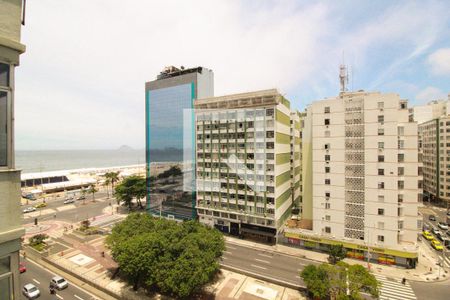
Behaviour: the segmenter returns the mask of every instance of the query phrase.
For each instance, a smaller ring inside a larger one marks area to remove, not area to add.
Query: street
[[[95,298],[80,288],[74,285],[70,281],[68,288],[56,292],[56,296],[50,295],[49,290],[49,285],[51,278],[56,275],[37,265],[29,260],[25,261],[27,272],[20,274],[21,282],[21,288],[26,284],[31,283],[35,285],[40,291],[42,295],[37,299],[48,300],[60,299],[73,300],[84,300],[95,299]],[[27,299],[22,293],[21,299],[25,300]]]

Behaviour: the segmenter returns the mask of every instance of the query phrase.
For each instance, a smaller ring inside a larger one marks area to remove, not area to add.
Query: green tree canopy
[[[114,227],[110,236],[107,237],[106,244],[111,250],[112,256],[118,264],[126,279],[136,288],[140,286],[155,288],[163,293],[178,297],[185,298],[200,290],[204,285],[210,281],[219,268],[218,260],[224,249],[224,240],[222,234],[216,230],[205,226],[195,221],[188,221],[181,223],[164,219],[154,218],[147,214],[135,214],[128,215],[125,220]]]
[[[339,262],[334,265],[325,264],[317,265],[307,265],[300,274],[306,286],[308,291],[314,298],[323,299],[331,298],[344,300],[348,299],[355,300],[359,300],[364,299],[361,294],[362,291],[370,294],[376,298],[379,296],[379,283],[373,275],[361,265],[349,265],[343,262]]]
[[[124,202],[131,210],[133,198],[136,198],[140,208],[144,208],[142,204],[141,199],[145,198],[146,194],[146,178],[139,176],[130,176],[125,178],[121,183],[116,186],[115,191],[115,195],[119,203]]]
[[[168,178],[172,176],[177,176],[182,175],[182,173],[181,169],[177,166],[172,166],[170,169],[163,172],[158,175],[157,178],[160,179]]]
[[[340,245],[331,245],[329,251],[329,255],[328,259],[331,264],[335,264],[345,258],[347,253],[346,249],[344,248],[342,244],[338,244]]]

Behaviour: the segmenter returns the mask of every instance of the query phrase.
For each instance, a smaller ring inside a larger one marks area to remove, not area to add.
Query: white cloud
[[[416,100],[424,102],[428,102],[428,101],[444,99],[446,98],[446,94],[444,92],[437,88],[432,86],[429,86],[424,89],[418,92],[416,96]]]
[[[450,48],[442,48],[432,53],[428,58],[428,62],[431,68],[431,72],[436,75],[450,75]]]

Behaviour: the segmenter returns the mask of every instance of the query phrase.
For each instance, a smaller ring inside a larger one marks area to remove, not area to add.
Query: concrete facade
[[[300,119],[297,112],[291,112],[289,102],[274,89],[254,92],[195,100],[196,118],[196,145],[197,161],[196,165],[197,211],[200,222],[215,227],[224,232],[274,242],[278,231],[290,215],[292,204],[300,201]]]
[[[416,106],[410,109],[410,113],[412,113],[414,120],[419,124],[438,118],[444,115],[447,115],[450,108],[449,102],[450,100],[435,100],[431,101],[425,105]],[[449,97],[450,99],[450,94]]]
[[[342,241],[363,248],[390,249],[395,263],[413,266],[417,258],[417,235],[421,227],[421,219],[418,215],[418,206],[422,192],[421,188],[422,180],[419,174],[417,123],[410,119],[406,100],[401,100],[397,94],[389,94],[358,92],[345,92],[334,98],[330,98],[315,102],[307,108],[302,143],[304,182],[302,201],[304,218],[312,217],[312,231],[302,231],[320,237],[327,241]],[[312,177],[312,193],[308,192],[307,177]],[[312,168],[307,167],[308,159],[312,160]],[[373,253],[371,259],[377,258],[379,254]],[[379,258],[387,259],[385,254]],[[407,251],[404,254],[395,251]]]
[[[22,214],[20,208],[20,171],[15,169],[14,158],[14,70],[19,64],[19,55],[25,51],[25,46],[20,43],[22,0],[0,0],[0,118],[1,126],[9,130],[0,134],[0,262],[1,266],[0,277],[0,299],[19,299],[21,287],[18,271],[19,257],[19,251],[21,247],[21,238],[25,232],[22,226]]]

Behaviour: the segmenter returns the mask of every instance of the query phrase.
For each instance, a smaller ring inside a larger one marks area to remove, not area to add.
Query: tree
[[[106,178],[103,184],[104,187],[105,185],[107,192],[107,196],[109,199],[109,188],[108,190],[110,183],[111,185],[111,180],[110,178]]]
[[[331,245],[329,251],[329,255],[328,260],[331,264],[335,264],[345,258],[347,253],[346,249],[344,248],[342,244],[338,244],[340,245]]]
[[[109,182],[111,185],[111,191],[114,191],[114,187],[115,183],[119,181],[119,176],[120,172],[119,171],[117,172],[109,172],[105,173],[105,177]]]
[[[328,280],[328,276],[326,268],[322,265],[317,266],[315,265],[307,265],[300,274],[300,275],[305,283],[308,291],[311,295],[315,298],[323,299],[327,297],[329,293],[330,285]]]
[[[118,201],[118,203],[124,202],[129,208],[131,210],[133,198],[136,198],[139,206],[142,210],[143,206],[141,201],[146,195],[146,178],[139,176],[131,176],[124,179],[120,184],[116,186],[115,190],[115,194]]]
[[[177,166],[172,166],[170,169],[165,171],[161,173],[156,177],[159,179],[163,179],[168,178],[172,176],[177,176],[182,175],[182,173],[181,169]]]
[[[350,295],[352,299],[364,299],[360,293],[362,291],[371,294],[373,297],[378,298],[380,293],[379,289],[381,284],[376,280],[375,276],[370,273],[367,269],[360,265],[357,264],[355,265],[348,266],[348,276]]]
[[[94,185],[90,185],[86,192],[92,194],[93,202],[95,202],[95,193],[99,191],[98,190]]]
[[[225,247],[222,234],[215,229],[207,227],[195,221],[188,221],[181,223],[164,219],[155,218],[145,213],[132,213],[124,221],[114,226],[111,235],[107,237],[106,244],[111,250],[112,256],[117,263],[125,279],[136,289],[140,286],[155,289],[165,294],[181,298],[185,298],[201,290],[205,284],[209,282],[219,269],[219,260]]]
[[[339,262],[333,265],[326,264],[322,264],[318,266],[312,265],[307,265],[300,274],[306,284],[308,291],[314,298],[323,299],[327,299],[327,298],[344,300],[348,299],[355,300],[365,299],[361,296],[361,292],[369,293],[376,298],[379,296],[379,283],[373,275],[361,265],[349,265],[343,262]],[[347,296],[347,288],[349,292]]]

